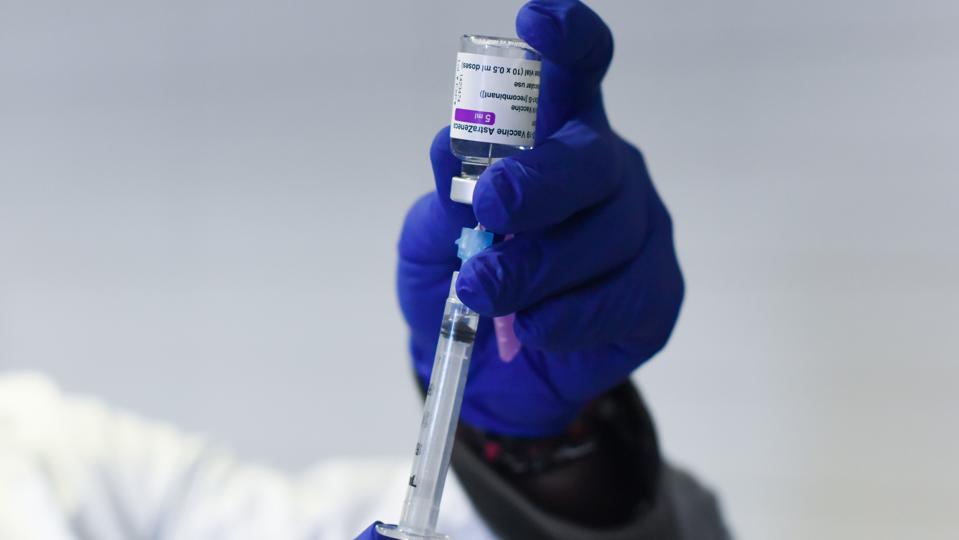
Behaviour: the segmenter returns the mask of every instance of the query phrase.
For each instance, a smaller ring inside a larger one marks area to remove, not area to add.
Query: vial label
[[[532,146],[535,138],[535,123],[539,93],[541,61],[498,57],[462,52],[457,55],[454,85],[451,124],[451,137],[466,140],[520,146]]]

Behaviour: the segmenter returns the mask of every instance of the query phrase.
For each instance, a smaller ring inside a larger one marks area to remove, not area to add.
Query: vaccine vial
[[[462,163],[461,174],[452,179],[451,200],[471,205],[473,190],[479,175],[496,161],[533,147],[540,85],[541,58],[540,54],[522,40],[464,34],[461,38],[456,62],[451,119],[451,151]]]

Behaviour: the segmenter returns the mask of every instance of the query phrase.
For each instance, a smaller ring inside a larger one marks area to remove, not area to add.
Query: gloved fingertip
[[[357,536],[355,540],[379,540],[387,538],[383,536],[377,531],[377,526],[381,524],[381,521],[376,521],[373,523],[358,536]]]
[[[519,11],[516,18],[516,27],[517,35],[540,52],[552,50],[553,44],[561,39],[562,33],[562,25],[558,10],[570,2],[548,2],[541,0],[532,0],[523,6]]]
[[[486,170],[477,183],[473,196],[473,210],[477,220],[487,229],[498,234],[505,234],[515,232],[510,229],[510,214],[503,198],[502,191],[499,186],[508,185],[509,181],[506,176],[503,161]]]
[[[531,0],[517,13],[516,28],[517,34],[550,61],[557,64],[595,71],[604,72],[612,56],[612,36],[608,27],[594,11],[578,0]]]
[[[495,305],[495,298],[499,287],[497,281],[496,272],[492,270],[481,255],[477,255],[462,265],[456,285],[456,292],[461,302],[482,315],[489,316],[494,315]]]

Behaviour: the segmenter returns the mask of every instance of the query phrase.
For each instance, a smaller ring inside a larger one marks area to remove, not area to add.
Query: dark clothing
[[[456,448],[453,453],[452,464],[465,490],[478,512],[494,532],[505,540],[573,539],[580,540],[728,540],[730,536],[723,522],[716,497],[689,474],[664,462],[660,457],[652,420],[638,393],[630,383],[618,387],[602,398],[604,414],[592,424],[598,424],[600,447],[595,454],[594,474],[584,474],[582,464],[567,464],[542,474],[517,476],[484,458],[475,444],[468,440],[468,427],[458,430]],[[597,523],[591,518],[613,505],[620,507],[606,523]],[[571,517],[581,506],[595,505],[600,498],[607,499],[587,514]],[[562,510],[564,501],[571,501],[567,510]],[[618,471],[613,474],[604,474],[610,470]]]

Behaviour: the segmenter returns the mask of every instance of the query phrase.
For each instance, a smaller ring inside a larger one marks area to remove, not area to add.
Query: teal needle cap
[[[458,247],[457,251],[457,255],[464,263],[471,257],[490,246],[493,241],[494,235],[487,231],[463,227],[460,238],[455,241]]]

